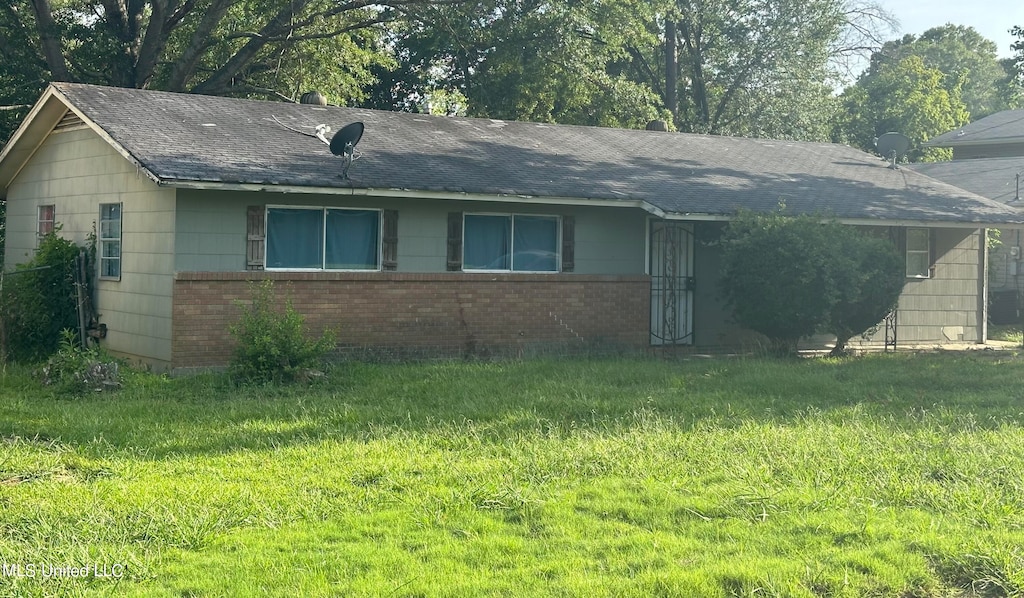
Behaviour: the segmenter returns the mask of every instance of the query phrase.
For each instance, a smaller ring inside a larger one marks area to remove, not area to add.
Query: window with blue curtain
[[[305,269],[374,270],[379,268],[380,258],[380,210],[320,208],[268,208],[266,232],[266,267],[284,269]]]
[[[464,221],[464,248],[463,269],[504,270],[511,269],[511,220],[510,216],[490,215],[466,215]]]
[[[558,218],[550,216],[494,215],[467,214],[464,218],[463,270],[503,270],[537,272],[558,272]]]
[[[325,212],[321,209],[285,208],[267,208],[267,232],[266,267],[273,268],[318,269],[323,267],[323,216]]]
[[[327,209],[325,240],[325,268],[350,270],[361,269],[378,269],[379,259],[380,212],[375,210],[355,210]]]
[[[516,271],[549,272],[557,271],[558,218],[539,216],[525,216],[515,215],[513,219],[513,250],[512,269]]]

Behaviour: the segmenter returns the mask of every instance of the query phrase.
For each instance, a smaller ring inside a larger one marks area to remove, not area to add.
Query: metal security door
[[[692,310],[694,283],[693,273],[693,234],[692,225],[667,221],[652,221],[650,227],[650,245],[649,270],[651,278],[651,345],[684,345],[693,343],[693,319]]]

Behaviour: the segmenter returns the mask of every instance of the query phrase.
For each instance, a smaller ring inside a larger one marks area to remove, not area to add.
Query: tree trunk
[[[72,81],[64,56],[59,30],[53,17],[49,0],[32,0],[32,5],[38,26],[43,53],[52,77],[53,81]]]
[[[266,45],[270,39],[278,37],[289,30],[289,25],[295,16],[305,9],[311,0],[293,0],[292,4],[282,10],[264,27],[260,30],[259,35],[253,37],[220,68],[208,78],[193,89],[193,93],[216,95],[224,93],[230,86],[231,82],[252,60]]]
[[[203,54],[210,44],[210,38],[226,14],[232,3],[232,0],[216,0],[204,14],[190,40],[188,45],[174,64],[168,84],[168,91],[185,92],[188,81],[193,76]]]
[[[674,124],[678,127],[677,119],[678,115],[678,67],[676,29],[676,24],[674,20],[666,17],[665,34],[665,45],[664,49],[665,59],[665,88],[664,101],[666,109],[670,112]]]

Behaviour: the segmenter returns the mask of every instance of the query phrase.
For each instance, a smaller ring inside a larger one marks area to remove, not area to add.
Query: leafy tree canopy
[[[955,86],[949,84],[948,77],[938,70],[927,66],[919,56],[911,55],[896,61],[883,61],[842,94],[843,109],[841,118],[837,120],[834,139],[868,151],[874,151],[874,139],[887,132],[896,131],[908,136],[917,144],[968,123],[967,109],[961,98],[962,77]],[[917,148],[906,157],[911,161],[937,161],[951,158],[950,151],[944,148]]]
[[[943,85],[951,94],[959,89],[963,101],[972,119],[977,119],[995,112],[1011,108],[1017,91],[1012,74],[998,58],[996,43],[984,37],[972,27],[948,24],[927,30],[921,36],[907,35],[898,40],[886,42],[879,51],[872,55],[870,67],[865,74],[865,78],[878,77],[884,65],[897,62],[909,56],[919,56],[925,66],[940,71],[943,75]]]
[[[653,117],[670,121],[670,127],[683,131],[783,138],[827,140],[836,103],[832,92],[838,60],[879,45],[874,32],[884,13],[867,2],[831,0],[583,0],[554,4],[538,0],[479,0],[454,6],[429,6],[418,14],[420,22],[400,31],[395,43],[399,67],[370,94],[376,107],[403,107],[410,97],[424,98],[437,89],[448,89],[466,98],[469,114],[505,118],[616,126],[642,126]]]

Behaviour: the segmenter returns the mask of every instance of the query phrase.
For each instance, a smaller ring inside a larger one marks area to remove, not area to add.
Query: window
[[[110,279],[121,279],[121,203],[113,204],[100,204],[99,245],[99,257],[100,277]]]
[[[463,255],[462,266],[464,270],[499,270],[537,272],[557,272],[559,263],[558,245],[559,218],[552,216],[468,214],[464,216],[463,237]]]
[[[378,270],[380,266],[381,211],[377,210],[318,208],[298,208],[272,207],[267,209],[266,242],[266,268],[283,269]]]
[[[43,205],[38,208],[37,234],[39,238],[43,237],[50,233],[54,232],[55,214],[55,205]]]
[[[931,265],[930,238],[930,230],[925,228],[907,228],[906,233],[906,277],[911,278],[931,278],[930,269]]]

